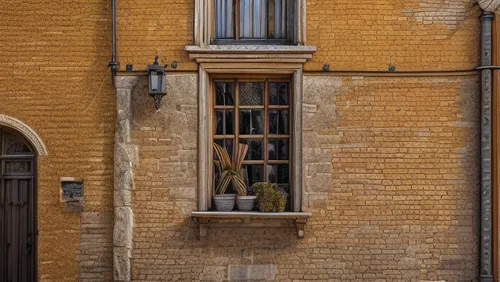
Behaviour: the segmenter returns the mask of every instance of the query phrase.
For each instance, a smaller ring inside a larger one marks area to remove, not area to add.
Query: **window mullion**
[[[240,0],[233,0],[234,14],[234,26],[233,24],[235,31],[235,40],[239,40],[240,38]]]
[[[239,106],[239,97],[239,80],[236,80],[234,84],[235,90],[234,88],[235,98],[235,111],[234,115],[235,119],[234,130],[234,134],[235,138],[234,139],[233,148],[238,148],[239,142],[239,113],[240,115]]]
[[[268,178],[267,168],[268,158],[268,139],[267,141],[268,135],[268,128],[269,124],[268,119],[268,79],[265,80],[264,102],[264,138],[263,142],[264,148],[264,181],[269,181]]]

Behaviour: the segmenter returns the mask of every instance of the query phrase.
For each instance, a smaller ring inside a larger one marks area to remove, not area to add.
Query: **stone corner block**
[[[123,247],[131,249],[132,248],[133,226],[133,213],[131,207],[116,207],[115,210],[114,220],[113,241],[115,247]]]
[[[114,270],[114,281],[130,281],[131,279],[130,275],[131,271],[131,265],[130,260],[131,256],[131,252],[129,249],[125,248],[119,248],[115,247],[114,250],[114,256],[113,260]]]

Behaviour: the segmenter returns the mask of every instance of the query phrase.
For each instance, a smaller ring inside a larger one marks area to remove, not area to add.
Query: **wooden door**
[[[17,282],[36,281],[36,237],[37,233],[36,222],[36,195],[35,186],[36,158],[29,144],[23,140],[21,136],[11,131],[0,128],[0,281]]]

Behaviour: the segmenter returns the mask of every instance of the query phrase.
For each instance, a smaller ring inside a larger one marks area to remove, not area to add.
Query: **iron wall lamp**
[[[155,105],[156,111],[160,111],[160,107],[162,98],[166,95],[166,74],[165,67],[160,65],[159,66],[158,57],[156,54],[153,65],[148,65],[147,70],[148,70],[149,86],[149,95],[153,97]]]

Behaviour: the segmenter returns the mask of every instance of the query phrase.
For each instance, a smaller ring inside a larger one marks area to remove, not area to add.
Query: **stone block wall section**
[[[130,274],[131,266],[130,261],[132,249],[132,242],[134,219],[134,215],[131,206],[131,192],[134,187],[134,175],[133,170],[134,166],[138,164],[138,147],[132,143],[131,136],[131,128],[133,120],[132,109],[132,92],[139,79],[138,77],[129,76],[115,77],[116,97],[116,114],[115,137],[114,164],[114,218],[113,241],[113,253],[114,281],[131,281]]]
[[[474,74],[444,77],[346,77],[305,75],[304,79],[303,154],[304,208],[314,214],[306,226],[306,237],[299,241],[291,228],[211,228],[203,241],[197,238],[197,225],[190,219],[190,211],[196,209],[197,171],[197,74],[170,75],[167,80],[169,92],[163,101],[160,113],[155,112],[152,99],[147,92],[147,79],[142,77],[132,93],[131,144],[139,147],[139,159],[134,168],[135,187],[132,191],[131,202],[134,218],[130,281],[220,281],[224,280],[327,281],[467,281],[476,279],[478,268],[478,155],[478,111],[479,95],[478,76]]]

